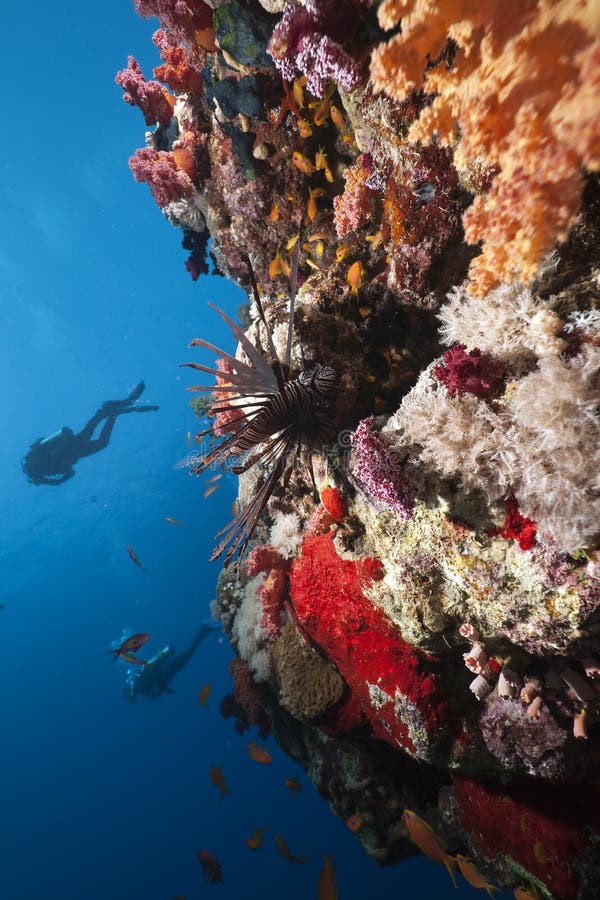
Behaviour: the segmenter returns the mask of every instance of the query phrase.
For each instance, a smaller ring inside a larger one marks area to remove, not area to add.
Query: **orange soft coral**
[[[402,18],[402,32],[374,51],[370,73],[376,88],[401,101],[413,87],[422,87],[438,94],[408,132],[411,141],[428,140],[435,133],[441,143],[450,144],[461,134],[454,161],[464,175],[483,162],[499,169],[487,194],[479,195],[464,217],[466,239],[472,243],[483,242],[482,253],[470,266],[474,292],[482,294],[502,281],[533,279],[541,260],[555,242],[564,240],[579,208],[582,188],[580,168],[600,169],[600,118],[597,114],[600,102],[600,21],[595,0],[539,2],[516,0],[489,0],[475,5],[466,0],[444,0],[436,5],[424,0],[385,0],[378,12],[381,26],[390,29]],[[433,67],[451,38],[457,47],[452,66],[443,61]]]

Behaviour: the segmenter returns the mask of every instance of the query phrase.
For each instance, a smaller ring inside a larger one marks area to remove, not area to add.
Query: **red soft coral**
[[[501,387],[504,376],[504,367],[501,363],[484,354],[478,349],[467,352],[465,346],[461,344],[456,344],[443,354],[442,362],[433,368],[433,375],[444,385],[451,396],[469,393],[481,398],[489,397],[497,393]]]

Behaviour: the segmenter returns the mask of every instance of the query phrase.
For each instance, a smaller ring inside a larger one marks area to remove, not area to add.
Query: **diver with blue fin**
[[[46,438],[38,438],[31,446],[27,454],[21,461],[22,468],[30,483],[37,484],[60,485],[75,475],[74,464],[80,459],[98,452],[108,445],[117,416],[126,413],[155,411],[160,408],[156,405],[134,406],[146,387],[142,380],[124,400],[106,401],[78,433],[66,426]],[[93,437],[95,430],[104,420],[104,424],[97,437]]]
[[[174,694],[171,684],[172,679],[185,667],[195,654],[199,646],[208,635],[219,628],[218,624],[205,622],[201,627],[186,650],[177,654],[176,649],[172,644],[168,644],[152,657],[143,668],[127,669],[126,682],[124,690],[124,695],[128,701],[135,703],[140,695],[148,697],[155,700],[164,694]]]

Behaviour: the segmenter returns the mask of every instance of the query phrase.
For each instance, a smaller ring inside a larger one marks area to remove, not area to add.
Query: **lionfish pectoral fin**
[[[274,374],[257,349],[251,342],[239,326],[224,312],[214,305],[209,303],[209,306],[217,312],[229,326],[234,335],[241,345],[244,351],[253,364],[256,370],[260,375],[264,390],[277,391],[279,387]]]

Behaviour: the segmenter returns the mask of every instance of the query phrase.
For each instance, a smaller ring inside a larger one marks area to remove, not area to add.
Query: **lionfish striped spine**
[[[240,413],[235,420],[236,430],[224,439],[189,471],[193,474],[203,474],[211,465],[229,463],[237,457],[239,461],[229,467],[233,473],[240,474],[259,463],[267,469],[265,479],[252,500],[216,535],[220,539],[210,558],[215,560],[227,549],[224,564],[228,564],[234,556],[242,554],[276,485],[281,482],[285,489],[297,461],[308,453],[310,464],[309,472],[314,486],[311,453],[320,450],[332,435],[331,405],[337,390],[336,374],[332,368],[318,364],[304,369],[293,379],[289,378],[293,333],[297,253],[294,260],[288,329],[284,361],[279,359],[262,305],[249,258],[248,263],[254,297],[260,318],[266,330],[268,349],[272,359],[270,364],[241,329],[226,313],[209,303],[229,327],[248,359],[248,364],[201,339],[192,340],[189,347],[202,347],[216,353],[229,367],[226,375],[219,369],[189,362],[183,365],[217,377],[228,382],[209,386],[202,385],[190,386],[187,390],[209,392],[223,399],[227,406],[211,409],[214,413],[233,408]],[[200,438],[215,431],[212,427],[195,437]]]

